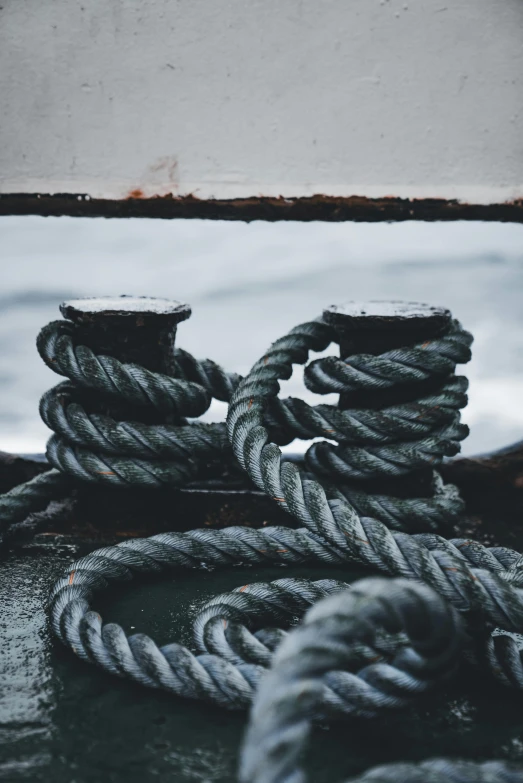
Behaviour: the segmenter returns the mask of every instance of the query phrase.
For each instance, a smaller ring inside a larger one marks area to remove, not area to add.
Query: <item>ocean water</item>
[[[35,349],[35,338],[42,325],[60,316],[58,306],[62,300],[74,297],[128,294],[171,297],[192,304],[193,316],[178,328],[177,343],[200,357],[208,356],[239,373],[245,373],[270,343],[295,324],[317,316],[328,305],[349,300],[400,299],[446,306],[475,334],[473,362],[461,369],[470,379],[470,400],[463,417],[472,430],[462,452],[481,453],[523,438],[523,225],[486,223],[310,224],[290,223],[128,220],[22,217],[4,217],[0,219],[0,450],[16,452],[42,452],[49,433],[38,417],[39,395],[61,379],[44,366]],[[299,370],[282,387],[282,394],[304,395],[309,401],[327,401],[305,391]],[[225,415],[225,405],[216,402],[205,417],[215,421]]]

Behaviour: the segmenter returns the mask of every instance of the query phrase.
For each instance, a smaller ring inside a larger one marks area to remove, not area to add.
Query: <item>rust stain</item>
[[[173,193],[177,193],[179,188],[178,167],[178,159],[174,156],[164,156],[159,158],[149,166],[143,176],[141,177],[142,183],[129,191],[124,200],[149,200],[152,198],[173,198]],[[152,189],[158,191],[150,196],[146,196],[145,189],[149,191]]]
[[[73,584],[75,574],[75,570],[72,570],[69,576],[68,584],[71,585]]]

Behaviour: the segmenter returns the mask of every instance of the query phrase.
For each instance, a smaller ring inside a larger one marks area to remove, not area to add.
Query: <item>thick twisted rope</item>
[[[355,355],[342,359],[335,357],[327,357],[311,362],[305,371],[305,383],[310,390],[318,393],[381,390],[408,383],[426,381],[435,377],[445,378],[454,372],[455,366],[469,361],[472,336],[462,328],[458,321],[453,321],[445,334],[412,347],[391,350],[376,356],[365,354]],[[278,342],[278,352],[286,352],[286,337]],[[297,327],[288,334],[297,334],[301,327]]]
[[[73,563],[51,592],[51,619],[54,631],[80,658],[97,664],[113,674],[125,676],[150,687],[162,688],[184,697],[206,699],[229,708],[246,708],[253,698],[265,667],[270,664],[274,650],[287,636],[278,629],[257,631],[259,624],[269,621],[289,623],[290,617],[301,612],[320,597],[341,591],[344,602],[347,597],[343,584],[327,580],[314,583],[286,579],[267,585],[245,585],[231,594],[210,599],[194,622],[196,655],[175,642],[158,648],[150,638],[140,633],[127,638],[121,626],[102,623],[101,617],[89,608],[91,595],[114,581],[128,580],[135,574],[158,573],[173,568],[196,568],[202,563],[223,567],[237,562],[255,563],[319,561],[325,563],[341,563],[346,556],[307,531],[273,527],[258,531],[231,527],[222,531],[203,530],[164,534],[99,550]],[[446,641],[454,646],[443,668],[420,670],[411,665],[417,651],[399,635],[403,629],[386,624],[384,637],[350,639],[351,646],[342,663],[332,664],[315,685],[322,691],[314,707],[314,715],[351,715],[370,716],[383,709],[403,707],[453,671],[458,646],[457,614],[433,591],[408,582],[408,590],[426,595],[454,621],[453,631],[441,640],[441,622],[425,617],[421,608],[417,622],[439,640],[440,652]],[[402,765],[376,770],[384,778],[367,776],[363,780],[399,781],[406,772],[413,781],[449,779],[459,781],[466,770],[470,781],[519,780],[503,764],[474,765],[431,762],[420,766]],[[504,548],[488,549],[468,541],[445,542],[441,545],[454,560],[454,565],[441,568],[446,577],[460,561],[487,565],[505,579],[518,572],[519,554]],[[387,618],[395,607],[395,594],[386,581]],[[313,633],[315,645],[329,646],[329,637],[320,632]],[[469,565],[471,577],[477,580],[489,572]],[[368,594],[358,586],[355,595]],[[508,679],[511,670],[509,665],[504,678]],[[429,626],[436,621],[437,633]],[[502,668],[505,659],[495,663]],[[431,773],[440,777],[422,777]],[[275,736],[282,736],[278,726]]]
[[[292,563],[307,561],[340,564],[346,556],[307,531],[273,527],[258,531],[231,527],[222,531],[201,530],[157,535],[98,550],[72,564],[51,592],[51,620],[54,631],[81,658],[146,686],[166,689],[179,696],[209,700],[231,709],[247,708],[258,688],[261,676],[286,635],[282,630],[259,628],[268,621],[288,626],[293,618],[324,595],[342,592],[343,602],[347,599],[346,585],[329,580],[312,583],[287,578],[270,584],[245,585],[232,593],[211,599],[201,610],[194,624],[196,655],[175,642],[158,648],[150,638],[139,633],[128,638],[118,624],[103,624],[101,617],[89,608],[92,594],[116,581],[127,580],[138,574],[164,573],[168,569],[199,567],[201,563],[222,567],[238,563]],[[417,657],[410,640],[401,637],[405,629],[386,625],[383,635],[350,640],[350,651],[341,663],[329,667],[315,683],[321,692],[312,712],[316,717],[348,715],[371,716],[384,709],[404,707],[453,672],[461,638],[456,612],[431,589],[419,587],[416,581],[407,583],[408,590],[426,595],[453,619],[453,629],[446,638],[454,646],[443,667],[425,670],[411,666]],[[462,559],[467,563],[470,576],[477,580],[489,573],[483,568],[472,568],[471,564],[487,565],[504,580],[517,573],[518,553],[502,548],[489,549],[467,541],[446,542],[441,545],[454,560],[454,566],[442,566],[442,575],[448,576]],[[442,623],[425,616],[426,607],[420,606],[417,622],[437,639]],[[395,607],[396,598],[390,582],[386,582],[387,618]],[[384,780],[399,780],[404,767],[386,769]],[[329,635],[314,631],[315,644],[329,648]],[[412,768],[412,780],[420,780],[432,767]],[[503,765],[476,768],[475,773],[504,769]],[[355,596],[369,595],[358,583]],[[347,608],[348,614],[355,612],[352,597]],[[487,781],[491,778],[479,776],[469,780]],[[500,668],[507,662],[502,660],[495,663]],[[445,639],[439,639],[441,649],[445,647]],[[274,736],[282,736],[279,726]],[[504,676],[510,676],[510,665]]]
[[[16,534],[20,524],[30,516],[44,509],[54,500],[65,497],[70,491],[71,486],[69,478],[64,474],[54,469],[38,475],[29,481],[19,485],[0,497],[0,548],[16,539]]]
[[[278,446],[268,443],[268,435],[262,423],[261,411],[278,389],[277,381],[288,377],[293,363],[305,363],[310,349],[316,350],[322,326],[315,322],[299,326],[273,345],[238,388],[229,407],[228,430],[235,455],[255,483],[310,529],[361,562],[387,573],[423,580],[460,608],[471,613],[475,622],[485,623],[488,628],[501,608],[505,626],[510,614],[521,630],[522,593],[515,585],[521,582],[518,571],[522,558],[512,555],[504,573],[497,574],[483,569],[481,573],[468,572],[458,562],[443,564],[448,553],[442,539],[434,536],[408,536],[390,531],[378,520],[360,519],[349,501],[331,492],[329,498],[324,488],[293,465],[282,465]],[[350,364],[328,358],[315,366],[312,377],[307,367],[305,376],[323,384],[322,389],[347,391],[339,382],[351,382],[354,388],[381,388],[389,383],[395,371],[405,373],[409,380],[427,380],[430,365],[422,352],[428,345],[424,344],[409,351],[392,352],[379,358],[374,367],[374,378],[362,377],[360,357],[350,357]],[[488,659],[497,677],[521,686],[521,656],[517,637],[509,633],[518,629],[512,626],[507,633],[495,632],[488,644]],[[463,347],[462,341],[451,339],[443,348],[443,361],[436,361],[434,372],[449,370],[448,361],[454,362]],[[434,556],[447,578],[443,580],[434,568]],[[414,770],[412,779],[420,780],[429,770],[420,771]],[[472,542],[463,542],[464,547],[474,546],[478,555],[482,548]],[[473,768],[478,780],[489,779]],[[448,591],[448,582],[453,582],[453,591]]]
[[[299,756],[310,733],[311,719],[316,716],[322,701],[325,676],[351,665],[355,646],[373,645],[378,630],[406,634],[410,646],[400,649],[393,662],[405,679],[436,678],[452,664],[459,649],[459,618],[435,592],[425,586],[398,580],[369,579],[357,583],[351,591],[339,593],[321,601],[308,612],[302,625],[285,638],[275,654],[272,669],[261,681],[243,748],[240,775],[241,783],[305,783],[306,776],[299,766]],[[367,781],[427,783],[491,783],[497,781],[523,782],[523,770],[498,762],[482,764],[444,760],[433,760],[419,764],[396,764],[375,768],[351,783]],[[366,682],[387,680],[380,663],[363,668],[359,676]]]
[[[309,350],[322,350],[331,336],[325,324],[314,322],[300,326],[274,344],[237,388],[230,405],[227,425],[233,451],[254,482],[305,525],[304,529],[270,528],[258,531],[235,528],[164,534],[99,550],[73,564],[54,587],[51,596],[51,618],[55,633],[81,657],[115,674],[192,698],[206,698],[233,709],[249,705],[261,680],[262,689],[241,774],[252,783],[302,780],[294,767],[300,735],[310,716],[352,714],[373,716],[378,710],[403,706],[453,670],[461,637],[456,612],[462,613],[470,638],[488,636],[486,656],[496,676],[504,682],[523,686],[521,658],[516,634],[523,626],[522,557],[516,552],[458,539],[448,541],[434,534],[408,535],[371,518],[359,516],[350,501],[355,494],[351,486],[323,483],[291,463],[282,463],[279,448],[270,442],[265,424],[278,422],[278,380],[290,376],[293,362],[305,363]],[[89,608],[93,592],[138,573],[158,573],[168,568],[230,565],[235,563],[306,562],[358,562],[410,582],[358,586],[347,594],[344,585],[327,580],[307,585],[298,579],[248,586],[208,602],[195,622],[195,654],[175,643],[159,648],[144,634],[127,637],[119,625],[106,624]],[[497,761],[482,765],[437,760],[418,765],[394,765],[369,771],[361,780],[522,781],[522,774]],[[416,381],[452,372],[456,362],[466,356],[467,335],[454,324],[448,339],[443,338],[431,364],[423,353],[427,345],[381,355],[375,374],[390,383],[392,375],[417,372]],[[258,627],[266,622],[288,625],[290,620],[323,595],[336,593],[336,612],[323,614],[322,601],[317,606],[316,632]],[[296,711],[296,695],[303,692],[301,675],[314,697],[305,717]],[[264,683],[282,675],[288,687],[276,693],[277,710],[272,706]],[[306,642],[294,671],[284,652],[296,646],[295,636]],[[444,379],[445,394],[464,394],[462,385],[453,378]],[[251,752],[256,742],[265,748],[268,764],[257,763]],[[455,411],[437,422],[443,431],[457,426]],[[395,526],[385,498],[373,499],[389,516],[389,526]],[[279,648],[292,672],[281,675]],[[274,673],[260,678],[277,651]],[[436,493],[445,494],[442,482],[435,478]],[[313,665],[313,674],[301,666],[302,660]],[[285,411],[299,408],[292,402]],[[360,504],[373,502],[364,496]]]
[[[197,530],[184,533],[171,533],[124,542],[116,546],[98,550],[72,564],[53,587],[50,599],[51,622],[54,632],[83,659],[100,665],[111,673],[129,677],[145,685],[166,688],[181,696],[205,698],[232,708],[244,708],[251,700],[263,666],[269,665],[273,650],[282,638],[282,630],[261,628],[268,621],[287,625],[320,597],[348,588],[346,584],[328,580],[311,583],[301,580],[284,579],[268,584],[245,585],[231,594],[214,598],[203,607],[194,624],[195,647],[201,655],[195,656],[180,645],[171,644],[159,649],[149,637],[137,635],[127,638],[123,630],[114,624],[103,625],[101,617],[89,608],[92,595],[113,582],[127,580],[138,574],[164,573],[168,570],[199,567],[202,562],[215,567],[243,563],[255,564],[317,562],[339,565],[345,561],[344,556],[305,530],[291,530],[287,528],[268,528],[258,531],[241,528],[228,528],[222,531]],[[432,686],[425,676],[406,682],[392,664],[388,669],[388,682],[374,685],[361,681],[357,672],[336,674],[327,682],[322,710],[331,713],[374,715],[379,708],[405,706],[413,694],[425,691]],[[372,647],[355,650],[353,663],[359,667],[377,660],[385,661],[403,644],[397,639],[383,638]],[[493,553],[490,558],[503,568]],[[209,675],[214,684],[211,689]]]
[[[316,472],[340,475],[350,479],[403,474],[428,463],[435,465],[447,456],[457,453],[459,442],[468,434],[468,428],[459,424],[459,408],[466,404],[466,379],[452,377],[456,363],[469,361],[472,337],[454,321],[447,335],[408,349],[390,351],[379,356],[360,355],[348,357],[345,361],[331,356],[312,362],[305,368],[305,382],[314,392],[325,393],[335,391],[346,394],[352,391],[379,389],[430,379],[443,379],[439,392],[416,402],[397,405],[383,411],[364,411],[363,424],[376,432],[371,438],[361,425],[359,433],[363,447],[354,444],[354,435],[337,447],[324,443],[312,445],[307,455],[309,466]],[[273,344],[263,359],[256,363],[235,394],[230,416],[240,416],[250,410],[255,397],[270,410],[278,392],[277,380],[290,378],[293,364],[305,364],[310,350],[324,350],[330,342],[330,330],[321,320],[301,325]],[[401,437],[406,437],[405,442],[399,441],[394,426],[399,423],[405,428]],[[382,429],[387,429],[388,436],[382,437]],[[329,428],[325,428],[322,434],[329,435]],[[352,419],[359,413],[351,411]],[[251,394],[256,386],[256,395]]]
[[[153,408],[167,419],[183,420],[187,417],[198,417],[208,409],[213,395],[202,384],[149,371],[139,365],[121,362],[109,356],[97,355],[89,347],[75,344],[75,326],[68,321],[55,321],[43,328],[37,340],[37,347],[42,358],[51,369],[69,378],[73,383],[60,384],[42,397],[40,411],[43,421],[56,433],[48,443],[47,456],[53,466],[81,480],[121,485],[143,485],[147,486],[180,485],[197,476],[199,459],[211,459],[221,455],[226,444],[222,428],[197,422],[191,426],[163,425],[147,425],[131,422],[117,422],[110,417],[87,413],[74,399],[76,388],[88,388],[99,394],[114,397],[144,408]]]
[[[207,410],[212,398],[228,402],[242,377],[225,371],[211,360],[197,360],[187,352],[176,348],[171,364],[174,377],[148,371],[141,366],[96,353],[85,345],[77,344],[75,324],[65,320],[49,323],[38,335],[37,346],[42,359],[53,370],[69,379],[44,394],[40,403],[40,416],[54,433],[47,445],[47,457],[54,469],[0,497],[0,533],[70,492],[73,481],[103,483],[115,486],[183,486],[198,476],[204,463],[234,462],[223,423],[186,422],[185,417],[198,417]],[[346,482],[367,476],[401,475],[424,463],[437,464],[443,456],[455,453],[467,429],[458,423],[459,409],[466,404],[466,379],[447,376],[439,389],[412,402],[385,407],[378,411],[362,409],[344,410],[328,405],[311,406],[299,399],[280,400],[273,395],[264,413],[264,421],[276,443],[283,444],[297,438],[312,438],[325,435],[340,442],[337,452],[327,444],[315,444],[306,455],[309,469],[327,479],[336,474],[338,489],[344,497],[349,495],[361,514],[369,514],[400,530],[436,530],[461,514],[464,506],[454,486],[444,485],[435,473],[433,498],[408,500],[368,493],[362,488]],[[139,407],[152,408],[165,418],[165,423],[153,425],[130,421],[118,421],[106,415],[87,411],[77,393],[87,389],[92,394],[125,401]],[[431,350],[436,375],[453,360],[466,360],[467,334],[454,325],[450,337],[441,338],[439,352]],[[316,342],[325,347],[336,337],[332,329],[323,323]],[[401,383],[403,367],[396,357],[391,364]],[[321,376],[322,360],[313,364],[312,377]],[[330,390],[329,382],[316,380],[316,389]],[[425,357],[417,361],[426,375],[428,365]],[[402,352],[402,361],[413,364],[411,355]],[[371,361],[369,373],[375,369]]]
[[[279,447],[268,442],[269,436],[263,425],[262,411],[272,396],[277,395],[279,379],[290,377],[293,363],[305,363],[310,350],[321,350],[324,343],[324,325],[320,322],[311,322],[297,327],[274,344],[240,384],[231,402],[228,417],[228,430],[235,455],[257,486],[275,499],[283,509],[290,513],[309,529],[352,559],[388,575],[420,580],[431,586],[459,609],[470,613],[489,628],[497,625],[509,632],[518,632],[522,627],[522,592],[516,587],[520,555],[505,550],[500,555],[503,569],[511,568],[514,573],[507,577],[482,546],[473,542],[448,542],[439,536],[424,534],[411,536],[401,532],[390,530],[378,520],[359,516],[347,498],[347,494],[331,492],[294,464],[282,463]],[[414,347],[410,352],[392,352],[396,364],[398,353],[409,366],[423,365],[423,381],[429,366],[420,347]],[[444,344],[445,361],[450,348],[463,345],[453,339]],[[463,556],[464,552],[481,570],[473,573]],[[515,643],[511,637],[506,637],[509,643]]]
[[[433,495],[429,498],[400,498],[377,494],[370,494],[353,485],[335,484],[330,485],[330,491],[333,496],[349,501],[360,517],[370,517],[383,521],[389,528],[411,532],[439,531],[445,524],[449,527],[449,523],[458,519],[463,514],[464,505],[457,488],[453,485],[444,483],[440,475],[434,470],[433,477]],[[323,480],[324,486],[329,487],[328,483]]]
[[[54,586],[51,597],[51,617],[54,631],[83,658],[103,663],[82,631],[86,616],[98,626],[96,645],[104,645],[104,635],[99,614],[94,621],[88,605],[94,591],[107,587],[110,582],[130,578],[137,574],[162,572],[168,569],[200,567],[202,563],[216,567],[238,564],[248,564],[317,562],[327,564],[338,564],[355,561],[347,545],[339,547],[307,529],[295,530],[283,527],[259,529],[229,528],[222,531],[198,530],[181,533],[160,534],[151,538],[127,541],[114,547],[101,549],[74,563]],[[498,547],[487,548],[477,543],[461,539],[447,540],[431,534],[408,535],[400,533],[390,533],[401,544],[410,540],[411,546],[405,550],[414,563],[412,568],[404,568],[400,575],[418,581],[425,581],[458,610],[466,614],[471,632],[500,626],[507,633],[516,632],[523,627],[523,590],[515,585],[521,578],[521,556],[513,550]],[[489,653],[494,674],[504,682],[512,682],[521,669],[521,661],[516,665],[513,659],[503,648],[498,658],[495,648]],[[502,636],[504,644],[516,645],[512,636]],[[150,669],[151,662],[144,664]]]
[[[47,444],[47,457],[54,469],[0,497],[0,532],[5,533],[28,515],[44,508],[48,503],[69,493],[75,481],[103,483],[115,486],[182,486],[197,477],[202,464],[232,458],[224,424],[187,423],[185,417],[198,417],[207,410],[213,397],[227,402],[240,377],[226,372],[209,360],[198,362],[184,351],[176,351],[172,365],[178,378],[151,372],[135,364],[121,362],[110,356],[98,355],[86,346],[76,344],[76,326],[68,321],[54,321],[42,329],[37,340],[37,348],[44,362],[54,371],[70,379],[45,392],[40,403],[41,418],[55,432]],[[126,401],[140,407],[154,409],[165,418],[166,424],[147,425],[140,422],[117,421],[110,416],[89,412],[78,399],[78,391],[86,389],[92,394]],[[170,419],[181,423],[169,424]]]
[[[230,708],[244,708],[250,701],[261,672],[261,668],[249,662],[236,666],[216,656],[206,654],[195,656],[183,647],[175,644],[158,649],[152,640],[142,634],[127,638],[121,628],[113,624],[103,626],[100,616],[89,609],[89,600],[93,593],[108,586],[111,582],[131,579],[136,574],[160,573],[170,569],[199,567],[202,562],[216,566],[228,566],[238,562],[258,563],[319,561],[325,563],[340,563],[344,560],[330,547],[304,531],[295,531],[285,528],[268,528],[262,531],[255,531],[244,528],[228,528],[222,531],[197,530],[186,533],[171,533],[125,542],[121,545],[98,550],[74,563],[54,585],[50,598],[51,623],[56,634],[84,660],[95,662],[112,673],[130,677],[140,683],[154,687],[162,687],[189,698],[206,698]],[[326,594],[327,589],[324,584],[311,593],[316,596]]]

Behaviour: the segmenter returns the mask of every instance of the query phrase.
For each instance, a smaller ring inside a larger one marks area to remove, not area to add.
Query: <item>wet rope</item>
[[[82,659],[143,685],[167,690],[178,696],[208,700],[230,709],[246,709],[256,695],[266,669],[272,664],[277,675],[286,678],[278,669],[279,651],[288,634],[280,628],[264,628],[267,622],[287,627],[310,606],[324,596],[340,593],[335,613],[321,610],[322,600],[312,610],[332,625],[337,641],[317,627],[308,638],[326,670],[314,670],[316,701],[307,707],[305,717],[373,716],[386,710],[404,708],[453,673],[464,638],[463,620],[471,637],[481,629],[479,644],[486,629],[501,621],[506,632],[523,626],[523,591],[513,585],[521,576],[521,555],[506,548],[487,548],[466,540],[447,541],[427,534],[410,537],[430,552],[445,588],[438,590],[423,586],[413,573],[410,581],[371,580],[381,588],[368,591],[366,582],[355,583],[348,593],[346,584],[327,579],[312,583],[302,580],[284,579],[266,584],[244,585],[231,593],[210,599],[202,608],[194,622],[194,653],[176,642],[159,647],[144,633],[129,636],[115,623],[103,624],[101,616],[89,608],[93,595],[108,586],[144,574],[164,574],[186,568],[225,567],[237,564],[256,564],[316,562],[339,565],[347,562],[347,551],[341,551],[309,531],[280,527],[257,530],[230,527],[220,531],[196,530],[185,533],[166,533],[101,549],[74,562],[53,587],[50,598],[51,624],[56,635]],[[522,686],[521,659],[515,667],[515,640],[508,635],[491,637],[505,643],[490,650],[494,674],[503,681]],[[391,624],[390,619],[398,611],[396,585],[420,602],[412,624],[407,629]],[[388,622],[368,636],[367,603],[377,598],[385,605]],[[523,780],[523,776],[488,777],[494,770],[505,769],[504,765],[469,765],[476,775],[462,778],[469,781]],[[338,622],[340,612],[364,630],[364,636],[348,637],[343,655],[339,659],[339,639],[347,628]],[[439,655],[439,665],[418,659],[429,634]],[[476,594],[477,605],[464,605],[462,592],[465,582],[481,585]],[[443,776],[423,779],[431,768],[424,765],[410,769],[408,780],[444,780]],[[386,768],[384,781],[402,780],[403,767]],[[276,757],[283,730],[278,723],[271,735]],[[292,711],[283,733],[293,737],[292,726],[297,717]],[[461,761],[449,780],[461,780]],[[292,705],[297,691],[283,689]],[[309,685],[312,674],[297,671],[295,680],[302,674]],[[278,700],[277,715],[288,715]],[[253,711],[253,726],[257,727],[259,711]],[[261,776],[260,781],[291,780]],[[437,612],[445,614],[448,630],[442,622]],[[333,655],[324,663],[332,642]],[[244,780],[258,783],[258,778],[246,776]],[[445,775],[454,768],[445,762]],[[422,629],[425,635],[421,640],[415,629]]]
[[[97,354],[76,342],[74,326],[64,320],[46,326],[38,338],[39,353],[49,366],[69,379],[45,394],[41,402],[42,418],[54,431],[46,453],[54,469],[0,499],[2,524],[31,512],[31,503],[61,493],[74,480],[143,486],[182,485],[198,474],[200,462],[225,455],[238,461],[254,483],[301,523],[303,528],[201,530],[162,534],[101,549],[73,563],[51,590],[50,609],[53,630],[79,657],[119,676],[190,698],[202,698],[236,710],[254,704],[239,777],[247,783],[297,783],[305,778],[296,761],[314,717],[370,716],[405,706],[455,672],[463,645],[475,648],[500,681],[523,689],[523,668],[517,635],[523,624],[523,558],[516,552],[460,539],[448,540],[431,532],[409,534],[403,530],[435,530],[461,513],[463,506],[456,491],[435,475],[433,498],[402,499],[365,493],[365,479],[398,477],[457,453],[467,430],[459,421],[459,410],[466,402],[466,380],[454,375],[455,365],[469,360],[471,337],[454,321],[446,333],[425,343],[372,356],[328,357],[311,362],[305,369],[305,384],[316,393],[361,393],[432,381],[437,388],[413,401],[373,410],[309,406],[299,399],[278,400],[279,380],[289,378],[294,364],[306,364],[310,350],[323,351],[336,336],[322,320],[300,325],[275,343],[244,379],[228,374],[207,359],[201,363],[184,351],[176,350],[173,375],[165,376]],[[106,623],[89,607],[95,592],[139,575],[206,566],[302,562],[332,564],[359,563],[396,579],[362,581],[352,586],[326,579],[311,583],[294,579],[245,586],[206,603],[194,623],[194,652],[175,642],[159,648],[143,633],[127,637],[121,626]],[[360,781],[523,781],[523,773],[499,762],[483,764],[435,760],[377,768],[365,774]],[[119,421],[87,411],[77,396],[78,388],[154,409],[165,419],[161,426]],[[278,446],[296,437],[320,437],[339,442],[313,444],[305,458],[305,469],[283,460]],[[227,425],[186,424],[185,417],[197,417],[206,410],[212,397],[230,402]],[[312,604],[303,626],[286,631]]]
[[[452,666],[459,648],[460,632],[459,618],[437,594],[424,586],[400,580],[369,579],[358,582],[351,591],[339,593],[321,601],[308,611],[302,625],[284,639],[274,656],[272,668],[261,681],[243,748],[239,778],[243,783],[305,783],[307,777],[299,765],[299,756],[309,736],[312,720],[321,708],[326,680],[334,673],[351,666],[355,647],[372,646],[377,634],[384,629],[390,633],[404,633],[409,644],[397,654],[394,663],[404,682],[412,680],[414,689],[419,679],[436,680]],[[435,759],[418,764],[393,764],[375,768],[352,781],[352,783],[435,783],[522,783],[523,770],[501,762],[476,763],[441,759]],[[387,669],[380,663],[366,666],[360,675],[366,684],[387,682]]]
[[[52,469],[0,497],[0,534],[9,539],[9,529],[28,515],[43,510],[50,501],[65,497],[77,482],[139,487],[183,486],[197,478],[206,463],[235,464],[224,423],[186,422],[206,412],[213,398],[228,403],[242,378],[207,359],[199,361],[183,349],[174,349],[171,375],[151,372],[140,366],[97,353],[78,342],[76,326],[70,321],[53,321],[42,329],[37,340],[38,353],[50,369],[68,379],[46,392],[40,402],[41,418],[54,433],[47,445],[47,457]],[[272,394],[262,418],[276,444],[284,445],[296,438],[309,439],[327,436],[341,445],[317,444],[310,447],[306,458],[308,470],[325,479],[333,480],[359,513],[380,519],[392,528],[412,531],[438,530],[463,514],[463,504],[455,487],[445,484],[435,472],[432,497],[408,499],[368,492],[356,481],[361,478],[403,475],[426,464],[437,466],[445,456],[454,455],[469,430],[459,422],[459,410],[466,405],[467,380],[453,374],[456,363],[469,360],[471,336],[454,323],[448,333],[432,343],[432,348],[421,356],[415,348],[374,357],[351,357],[355,372],[339,371],[340,361],[331,356],[309,364],[305,383],[317,393],[355,389],[374,389],[378,381],[385,389],[415,379],[441,378],[439,388],[412,401],[383,407],[379,411],[359,408],[343,410],[331,405],[312,406],[297,398],[281,399]],[[94,399],[113,399],[156,412],[165,420],[161,425],[119,420],[85,409],[86,392]],[[337,339],[333,328],[318,322],[312,347],[321,350]]]
[[[133,675],[125,669],[119,671],[109,661],[120,658],[119,644],[127,648],[129,643],[122,630],[118,629],[118,642],[107,641],[105,634],[114,631],[113,626],[104,626],[99,615],[89,610],[93,594],[115,582],[126,581],[143,574],[162,574],[174,570],[205,566],[221,567],[243,564],[275,564],[320,563],[334,565],[354,563],[354,557],[346,544],[341,547],[307,528],[296,530],[284,527],[268,527],[260,530],[232,527],[219,531],[203,529],[179,533],[164,533],[145,539],[135,539],[97,550],[73,563],[53,587],[50,600],[51,621],[55,633],[81,657],[88,661],[96,662],[115,673]],[[467,618],[471,635],[480,633],[480,642],[484,640],[486,630],[498,629],[488,642],[488,659],[495,677],[523,688],[520,656],[514,657],[515,640],[507,634],[518,632],[523,626],[523,591],[517,585],[523,578],[523,560],[519,553],[502,547],[487,548],[478,543],[462,539],[447,540],[432,534],[391,533],[392,540],[402,554],[403,569],[382,569],[386,574],[426,583]],[[152,654],[133,664],[133,670],[143,682],[146,678],[144,672],[161,670],[163,652],[158,650],[150,639],[145,644]],[[150,684],[162,688],[161,682],[153,677]],[[232,619],[226,615],[219,615],[220,621]],[[379,569],[380,563],[375,562],[372,570]],[[243,598],[237,598],[236,604],[241,605]],[[242,621],[249,622],[246,614]]]
[[[463,637],[462,622],[470,637],[488,635],[486,658],[497,678],[523,687],[521,660],[513,632],[523,627],[522,557],[516,552],[458,539],[449,541],[434,534],[411,535],[390,529],[376,519],[360,517],[350,501],[350,489],[324,485],[294,464],[282,462],[279,447],[270,443],[264,416],[279,391],[277,380],[290,377],[293,363],[307,361],[309,349],[322,350],[328,338],[324,324],[315,322],[298,327],[274,345],[239,385],[229,406],[228,432],[235,455],[255,483],[304,524],[304,529],[271,528],[255,531],[242,528],[163,534],[102,549],[74,563],[55,585],[51,595],[51,621],[56,634],[84,660],[96,663],[112,673],[192,698],[206,698],[231,708],[246,707],[258,691],[243,756],[241,779],[247,783],[297,783],[304,778],[295,761],[314,716],[343,714],[372,715],[384,709],[403,706],[453,671]],[[140,573],[160,573],[166,569],[271,562],[361,563],[401,580],[362,582],[346,592],[344,585],[327,580],[312,584],[293,579],[246,587],[209,601],[195,620],[195,654],[175,643],[159,648],[143,633],[128,637],[117,624],[105,624],[89,607],[94,592]],[[523,780],[522,774],[501,763],[477,764],[436,760],[417,765],[394,765],[369,771],[361,780],[464,781]],[[426,345],[379,357],[372,371],[390,381],[392,371],[418,372],[420,381],[427,377]],[[466,360],[469,339],[455,325],[450,339],[440,341],[433,372],[450,373],[458,359]],[[303,627],[289,632],[258,627],[267,622],[291,625],[290,614],[302,614],[306,607],[328,593],[337,595],[316,604]],[[314,364],[313,377],[329,378],[320,365]],[[340,360],[328,359],[326,367],[338,373]],[[383,452],[370,452],[385,464]],[[339,460],[351,464],[344,451]],[[273,664],[270,674],[260,676]]]

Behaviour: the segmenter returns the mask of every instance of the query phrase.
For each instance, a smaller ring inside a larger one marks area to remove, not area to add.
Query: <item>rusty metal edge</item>
[[[26,215],[125,218],[200,218],[212,220],[238,220],[246,222],[255,220],[274,221],[288,220],[305,222],[312,221],[339,222],[343,221],[366,222],[419,220],[432,221],[473,220],[523,223],[523,200],[486,205],[463,203],[456,200],[432,199],[406,199],[391,197],[374,199],[359,196],[335,197],[318,194],[310,197],[285,198],[259,197],[225,200],[201,200],[192,195],[177,197],[171,195],[148,198],[135,197],[134,191],[131,197],[121,200],[95,199],[86,194],[34,194],[14,193],[0,194],[0,215]]]

